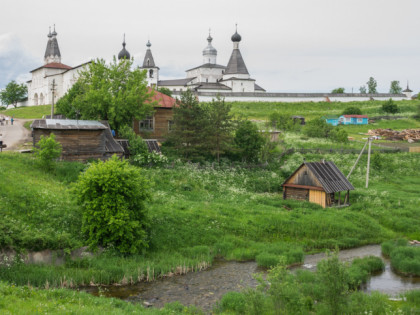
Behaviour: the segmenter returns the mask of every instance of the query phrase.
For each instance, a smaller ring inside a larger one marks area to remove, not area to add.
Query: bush
[[[309,137],[322,138],[328,138],[328,137],[330,133],[333,128],[333,126],[329,125],[325,120],[325,119],[320,118],[309,121],[306,125],[303,130],[304,134]]]
[[[144,202],[149,199],[149,185],[140,172],[138,168],[131,166],[125,161],[121,161],[114,155],[110,160],[93,164],[81,175],[75,186],[75,194],[82,207],[82,232],[86,234],[88,243],[91,247],[104,246],[110,246],[122,253],[135,253],[145,249],[148,245],[146,231],[148,224],[147,211]]]
[[[49,137],[42,136],[34,148],[35,154],[39,160],[42,167],[49,170],[53,169],[54,165],[54,161],[60,157],[62,150],[61,144],[55,140],[55,136],[52,132]]]
[[[119,131],[119,136],[125,139],[128,139],[129,143],[129,151],[131,156],[134,156],[140,154],[144,154],[148,153],[148,149],[146,144],[141,137],[134,132],[132,128],[128,126],[123,126]]]
[[[221,312],[232,312],[236,314],[245,314],[247,309],[246,305],[247,303],[246,297],[244,294],[237,292],[227,292],[222,298],[217,307],[217,309]]]
[[[362,112],[360,108],[356,107],[348,107],[343,111],[342,115],[362,115]]]
[[[278,264],[279,264],[281,260],[281,256],[276,255],[265,252],[262,253],[256,256],[256,261],[259,267],[271,268],[274,267]]]
[[[329,137],[330,137],[332,141],[340,143],[347,143],[348,141],[348,134],[344,129],[338,128],[336,128],[330,131]]]
[[[168,158],[163,155],[156,152],[146,152],[144,153],[135,155],[131,160],[133,165],[142,166],[162,166],[168,163]]]
[[[390,114],[395,114],[399,112],[399,107],[398,109],[397,103],[396,105],[392,99],[390,99],[384,103],[381,108],[383,112]]]

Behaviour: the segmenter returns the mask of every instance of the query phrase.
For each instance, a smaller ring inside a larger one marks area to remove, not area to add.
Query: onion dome
[[[233,34],[231,38],[232,42],[240,42],[241,40],[241,36],[238,34],[237,29],[237,23],[236,25],[236,29],[235,34]]]
[[[146,45],[149,49],[150,48],[152,44],[151,45],[150,41],[149,39]]]
[[[213,39],[209,33],[209,35],[207,39],[208,43],[207,47],[203,50],[203,55],[217,55],[217,51],[212,45],[212,41]]]
[[[51,31],[51,27],[49,27],[49,32],[47,36],[49,37],[47,38],[51,38],[52,36]]]
[[[129,61],[130,57],[130,53],[125,49],[126,44],[125,41],[125,33],[124,36],[124,40],[122,44],[123,45],[123,49],[119,52],[118,57],[119,60],[124,59],[128,59]]]

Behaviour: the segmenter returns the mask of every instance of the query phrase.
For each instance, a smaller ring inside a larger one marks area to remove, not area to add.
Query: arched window
[[[150,59],[147,59],[147,66],[150,66]]]
[[[34,105],[38,105],[38,95],[39,94],[35,93],[34,98]]]
[[[149,78],[153,78],[153,69],[150,69],[149,72]]]
[[[41,92],[39,99],[39,105],[44,105],[44,97],[42,93]]]

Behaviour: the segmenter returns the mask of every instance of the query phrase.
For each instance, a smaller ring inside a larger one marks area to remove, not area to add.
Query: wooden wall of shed
[[[302,185],[309,186],[322,187],[322,186],[305,164],[285,183],[289,184]]]
[[[62,158],[66,160],[85,160],[91,158],[95,159],[98,158],[103,158],[105,151],[105,137],[104,130],[60,130],[38,129],[34,129],[33,134],[33,142],[34,146],[40,140],[41,136],[48,136],[52,133],[54,133],[58,142],[62,144]]]
[[[326,195],[325,191],[313,190],[309,190],[309,201],[320,205],[324,208],[326,207]]]
[[[155,108],[154,119],[154,131],[150,132],[139,131],[139,121],[134,119],[133,125],[133,129],[136,134],[138,134],[145,139],[153,139],[162,140],[166,139],[169,129],[169,121],[173,121],[173,112],[172,108]]]
[[[304,189],[289,187],[284,187],[284,199],[304,200],[309,200],[309,191],[308,189]]]

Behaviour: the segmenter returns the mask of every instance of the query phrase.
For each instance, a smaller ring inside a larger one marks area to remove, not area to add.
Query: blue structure
[[[366,115],[341,115],[339,118],[339,124],[350,125],[367,125],[368,123],[368,116]]]
[[[368,116],[366,115],[342,115],[338,117],[338,116],[331,115],[327,115],[323,117],[326,121],[329,124],[334,126],[341,125],[364,125],[368,124]]]

